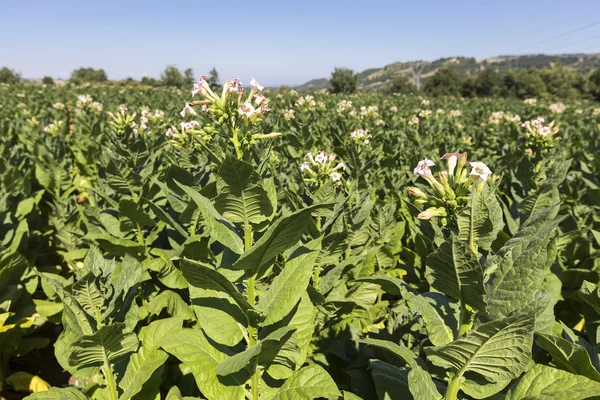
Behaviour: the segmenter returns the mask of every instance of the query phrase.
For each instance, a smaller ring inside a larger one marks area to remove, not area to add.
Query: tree
[[[195,83],[195,79],[194,75],[193,70],[192,68],[187,68],[184,72],[184,82],[186,86],[191,86]]]
[[[551,69],[545,68],[540,71],[540,77],[544,83],[549,95],[564,99],[571,99],[578,98],[587,91],[585,80],[581,74],[574,71],[570,70],[559,64],[553,66]]]
[[[146,77],[142,77],[141,81],[141,84],[150,86],[157,87],[162,85],[162,82],[159,80],[154,78]]]
[[[332,87],[331,92],[334,93],[340,93],[349,94],[357,92],[357,87],[358,75],[353,73],[355,72],[351,69],[345,68],[338,68],[336,67],[332,73],[330,83]]]
[[[70,81],[74,83],[89,82],[104,82],[108,80],[106,72],[102,69],[95,69],[88,67],[87,68],[83,67],[75,70],[71,73]]]
[[[600,101],[600,68],[598,68],[591,73],[588,78],[590,95],[591,94],[597,101]]]
[[[219,76],[217,70],[213,67],[209,72],[209,74],[206,80],[210,88],[214,91],[219,89],[220,87],[219,80]]]
[[[461,92],[462,79],[456,71],[449,68],[445,67],[437,70],[435,74],[425,82],[424,91],[428,94],[434,96],[459,96]]]
[[[418,92],[417,86],[413,83],[411,79],[404,75],[399,75],[393,82],[389,90],[390,93],[405,94],[412,94]]]
[[[185,82],[185,78],[178,68],[172,65],[166,67],[166,69],[162,72],[160,77],[162,82],[166,86],[176,87],[180,87],[184,86]]]
[[[20,74],[15,71],[10,69],[7,67],[3,67],[0,71],[0,83],[6,83],[11,84],[20,82],[21,78]]]
[[[49,85],[54,85],[54,81],[52,77],[48,76],[45,76],[42,80],[42,84]]]
[[[487,68],[477,75],[474,86],[475,90],[475,94],[480,97],[490,97],[499,94],[500,90],[501,90],[502,78],[499,74],[490,68]]]
[[[541,78],[539,70],[532,68],[519,71],[516,75],[516,96],[522,99],[529,98],[536,98],[545,96],[547,93],[547,89],[544,82]]]

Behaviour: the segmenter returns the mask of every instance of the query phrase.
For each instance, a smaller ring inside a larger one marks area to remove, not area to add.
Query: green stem
[[[105,360],[104,365],[102,369],[103,372],[105,377],[111,400],[118,400],[118,395],[115,381],[114,376],[112,372],[112,368],[108,361],[109,360]]]
[[[238,129],[233,127],[231,127],[232,135],[233,133],[232,142],[233,142],[236,153],[237,158],[241,160],[243,155],[242,150],[241,151],[238,135]]]
[[[256,357],[252,366],[251,389],[251,400],[258,400],[259,396],[259,385],[258,360]],[[247,295],[249,304],[253,307],[255,306],[255,287],[256,273],[248,278]],[[246,222],[244,231],[245,241],[245,248],[247,252],[252,245],[253,240],[252,229],[248,222]],[[248,328],[249,336],[249,347],[254,346],[257,342],[258,335],[257,334],[257,328],[251,320]]]
[[[470,330],[471,326],[470,314],[463,303],[461,301],[460,314],[460,320],[461,322],[459,334],[461,336],[465,334]]]
[[[460,390],[461,382],[461,377],[457,376],[453,376],[449,381],[448,384],[444,399],[447,400],[455,400],[457,399],[458,391]]]

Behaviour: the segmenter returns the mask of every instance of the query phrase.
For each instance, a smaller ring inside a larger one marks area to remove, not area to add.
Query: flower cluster
[[[554,143],[562,138],[554,136],[559,130],[554,121],[544,126],[544,118],[538,118],[534,120],[525,122],[521,125],[525,130],[525,134],[527,142],[525,147],[539,151],[543,153],[554,147]]]
[[[413,116],[408,122],[409,125],[411,126],[415,126],[419,124],[420,122],[420,121],[419,117],[415,116]]]
[[[422,119],[426,119],[430,117],[431,117],[432,113],[433,114],[432,110],[427,109],[425,110],[420,110],[418,113],[418,117]]]
[[[420,161],[413,171],[414,175],[423,178],[430,186],[430,190],[424,191],[416,187],[409,187],[409,193],[416,198],[415,203],[424,207],[426,209],[418,215],[418,219],[428,220],[434,217],[440,217],[441,226],[455,225],[457,216],[461,209],[466,206],[472,189],[472,185],[476,185],[477,190],[482,190],[487,180],[492,176],[492,172],[487,165],[482,162],[470,162],[470,172],[467,167],[467,153],[447,153],[441,159],[447,161],[447,169],[438,173],[436,178],[430,168],[436,165],[432,160],[426,158]]]
[[[53,104],[52,107],[57,110],[63,110],[65,108],[65,104],[60,102],[57,102]]]
[[[314,96],[310,95],[307,95],[303,97],[302,96],[297,99],[296,103],[295,103],[297,107],[308,110],[312,110],[311,111],[316,109],[317,103],[314,99]]]
[[[594,109],[592,113],[593,117],[594,116],[600,115],[600,108],[594,108]]]
[[[87,95],[78,95],[76,104],[77,110],[75,111],[80,112],[85,110],[92,111],[98,113],[102,112],[103,108],[103,104],[99,102],[93,100],[91,96],[86,94]]]
[[[488,124],[493,125],[498,125],[501,123],[521,123],[521,117],[517,114],[513,114],[508,112],[500,111],[496,111],[498,112],[493,112],[490,116],[488,120]]]
[[[342,114],[347,111],[351,110],[353,108],[352,101],[344,100],[342,100],[338,103],[337,108],[337,112],[338,114]]]
[[[48,133],[53,136],[57,136],[62,130],[64,130],[65,125],[64,121],[60,120],[55,120],[54,122],[48,125],[43,128],[44,132]]]
[[[341,182],[342,175],[346,168],[345,164],[340,162],[335,165],[336,155],[328,153],[324,151],[319,151],[314,157],[312,152],[307,153],[305,157],[306,161],[301,164],[300,168],[304,176],[304,181],[310,184],[318,187],[327,181],[337,182]]]
[[[192,97],[201,96],[201,100],[194,100],[186,103],[180,114],[184,118],[191,115],[196,119],[192,121],[185,121],[180,124],[181,132],[174,127],[169,128],[166,134],[172,141],[178,145],[187,140],[192,142],[197,139],[204,141],[210,141],[220,132],[231,135],[230,139],[234,146],[237,156],[241,157],[243,151],[248,149],[259,140],[277,137],[279,133],[262,134],[257,132],[260,128],[264,114],[270,111],[269,101],[263,93],[264,88],[253,77],[249,83],[250,89],[246,91],[240,79],[234,77],[224,83],[221,94],[217,95],[209,86],[206,76],[202,76],[198,82],[193,85],[191,92]],[[194,108],[200,106],[200,113]]]
[[[549,105],[549,110],[554,113],[557,114],[563,113],[566,109],[566,105],[564,103],[560,102],[556,103],[554,103]]]
[[[368,130],[362,129],[357,129],[350,133],[351,137],[355,143],[363,145],[368,145],[370,144],[370,140],[372,137]]]
[[[451,110],[449,114],[449,116],[453,118],[457,118],[461,116],[462,115],[462,111],[460,110]]]
[[[394,113],[398,112],[398,108],[395,106],[391,106],[389,109],[390,112],[394,112]]]
[[[361,117],[366,118],[370,118],[375,119],[379,117],[378,108],[377,106],[361,106],[360,109],[360,113]]]
[[[286,109],[283,114],[286,121],[291,121],[289,120],[295,119],[295,110],[293,109]]]
[[[528,98],[523,101],[525,103],[523,104],[531,105],[535,105],[537,103],[537,99],[533,98]]]

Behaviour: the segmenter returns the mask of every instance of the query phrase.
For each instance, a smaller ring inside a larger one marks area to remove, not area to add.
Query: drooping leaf
[[[539,334],[536,344],[547,351],[552,357],[555,363],[559,368],[577,375],[582,375],[595,381],[600,382],[600,372],[594,367],[589,354],[583,346],[570,342],[565,339],[547,334]]]
[[[242,240],[236,230],[234,225],[220,214],[215,208],[210,200],[202,195],[192,188],[186,185],[178,184],[190,197],[196,204],[202,215],[210,235],[215,240],[226,246],[232,251],[241,255],[244,251],[244,246]]]
[[[581,400],[593,397],[600,396],[600,383],[580,375],[571,374],[571,373],[540,364],[537,364],[524,374],[516,383],[512,385],[507,394],[506,399],[511,400],[536,399],[569,400]]]
[[[427,266],[426,277],[432,287],[440,292],[457,301],[459,301],[481,311],[485,311],[484,291],[483,282],[483,270],[477,258],[468,245],[460,240],[456,236],[452,235],[442,245],[427,257]]]
[[[444,346],[425,349],[429,360],[434,364],[440,367],[445,368],[459,378],[467,372],[473,372],[481,375],[491,382],[496,382],[507,379],[513,379],[519,376],[531,358],[531,351],[533,342],[534,324],[534,316],[526,315],[496,320],[481,325],[464,337]]]
[[[238,259],[233,265],[233,269],[248,270],[255,273],[271,263],[276,256],[285,250],[295,245],[305,232],[308,226],[312,223],[311,214],[314,210],[327,207],[330,205],[314,205],[295,212],[289,215],[281,217],[274,222],[259,240]]]
[[[136,351],[138,344],[137,336],[133,333],[124,333],[125,324],[121,323],[114,324],[101,327],[98,331],[91,335],[85,335],[74,344],[69,360],[70,364],[81,366],[101,366],[111,362],[129,353]]]
[[[280,274],[275,277],[265,295],[260,299],[259,308],[265,315],[264,325],[269,325],[277,322],[284,318],[294,307],[305,292],[313,272],[314,263],[320,250],[320,240],[315,240],[295,250],[286,261],[285,265]]]

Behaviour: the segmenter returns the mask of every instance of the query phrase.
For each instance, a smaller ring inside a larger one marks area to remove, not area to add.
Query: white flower
[[[256,90],[260,92],[265,88],[259,84],[254,78],[252,78],[249,84],[251,85],[254,90]]]
[[[327,161],[328,157],[327,153],[323,151],[322,151],[318,153],[314,160],[318,163],[324,163]]]
[[[238,109],[238,113],[246,117],[246,118],[250,118],[255,112],[256,111],[254,107],[251,103],[246,102],[246,103],[241,104],[243,105]]]
[[[192,98],[195,94],[200,93],[202,96],[204,93],[205,87],[203,86],[207,85],[206,76],[201,76],[200,80],[196,83],[194,84],[192,92]]]
[[[284,119],[288,121],[292,119],[295,119],[295,112],[293,109],[289,109],[284,111]]]
[[[470,175],[474,180],[479,179],[486,181],[488,178],[492,173],[492,172],[487,166],[487,165],[482,162],[470,162],[472,169],[470,173]]]
[[[430,166],[436,166],[434,162],[426,158],[420,161],[419,161],[413,172],[414,175],[431,175]]]
[[[258,93],[253,96],[253,97],[257,106],[261,104],[266,98],[265,97],[262,93]]]
[[[532,98],[528,98],[524,100],[524,103],[529,105],[533,105],[536,104],[537,100],[538,99]]]
[[[168,128],[168,129],[165,134],[165,136],[170,137],[174,136],[173,135],[173,132],[171,128]]]
[[[243,92],[243,85],[240,79],[233,77],[230,81],[229,87],[229,91],[232,92]]]
[[[180,113],[181,116],[184,117],[188,114],[195,115],[197,114],[190,105],[190,103],[186,103],[184,108],[183,109]]]
[[[330,175],[331,178],[333,182],[339,181],[341,178],[341,174],[337,172],[332,172]]]
[[[303,162],[300,167],[301,171],[303,171],[310,170],[310,166],[309,166],[308,162]]]

